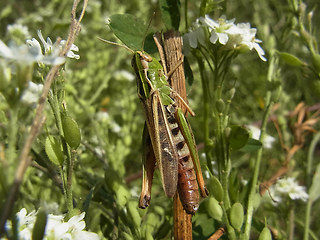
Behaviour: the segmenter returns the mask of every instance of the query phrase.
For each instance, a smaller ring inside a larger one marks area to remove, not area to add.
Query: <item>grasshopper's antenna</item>
[[[141,49],[144,50],[144,45],[147,34],[151,24],[153,18],[155,14],[155,12],[153,12],[152,17],[150,19],[147,27],[143,37],[142,45]]]
[[[116,45],[122,47],[126,49],[132,53],[134,53],[134,51],[125,45],[123,44],[118,43],[103,39],[99,37],[97,37],[100,41],[105,42],[109,44]]]

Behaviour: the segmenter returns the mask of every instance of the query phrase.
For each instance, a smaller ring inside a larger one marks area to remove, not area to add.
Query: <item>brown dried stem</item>
[[[32,159],[29,155],[32,143],[37,136],[46,118],[43,115],[45,104],[51,85],[61,66],[59,65],[57,66],[53,66],[46,77],[42,93],[39,99],[34,120],[29,134],[25,142],[19,157],[20,161],[15,176],[14,181],[12,185],[8,196],[4,205],[0,221],[0,237],[3,234],[6,221],[12,213],[13,207],[19,191],[20,186],[27,168],[30,164]],[[79,1],[75,0],[73,4],[71,16],[71,23],[68,37],[67,42],[61,54],[59,55],[65,56],[70,49],[80,29],[80,23],[84,15],[88,0],[84,0],[83,8],[78,21],[76,18],[76,11]]]
[[[309,111],[309,108],[305,106],[303,102],[302,102],[297,105],[295,109],[290,113],[289,118],[296,118],[296,121],[291,125],[292,133],[294,137],[294,141],[291,147],[286,146],[283,139],[279,124],[276,118],[274,116],[272,119],[278,134],[280,141],[281,146],[285,152],[285,159],[282,165],[274,175],[268,180],[260,184],[260,195],[263,196],[268,189],[281,177],[287,173],[289,169],[289,165],[290,161],[298,150],[299,150],[304,146],[305,140],[306,135],[311,132],[315,132],[315,129],[312,128],[313,125],[317,123],[320,119],[318,116],[320,113],[319,109],[314,113],[313,113],[311,117],[307,118],[307,115]]]

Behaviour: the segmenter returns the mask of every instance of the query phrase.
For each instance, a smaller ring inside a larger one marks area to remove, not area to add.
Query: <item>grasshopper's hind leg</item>
[[[146,124],[144,125],[142,145],[143,149],[143,173],[142,188],[139,201],[139,208],[143,208],[143,209],[149,206],[150,201],[151,197],[151,192],[153,176],[156,162],[155,155],[152,146],[151,141],[148,130]]]

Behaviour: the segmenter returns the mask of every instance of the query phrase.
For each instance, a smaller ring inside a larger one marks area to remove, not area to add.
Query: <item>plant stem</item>
[[[258,149],[257,158],[255,164],[254,171],[253,175],[251,188],[249,193],[247,211],[245,226],[245,228],[244,232],[241,237],[242,240],[249,240],[252,220],[254,207],[254,202],[255,196],[257,192],[257,185],[260,168],[262,156],[263,148]],[[262,143],[265,135],[267,122],[270,112],[273,105],[273,102],[271,98],[271,91],[268,91],[266,95],[266,100],[267,106],[262,119],[261,128],[260,140]],[[270,61],[268,76],[268,81],[272,81],[272,75],[274,72],[275,58],[273,54]]]
[[[212,162],[211,146],[209,122],[209,106],[210,108],[209,99],[209,88],[207,78],[205,74],[204,63],[202,60],[201,56],[197,54],[195,54],[196,57],[198,62],[201,79],[203,94],[203,124],[205,144],[205,151],[207,162],[208,170],[209,168],[212,173],[213,169]]]
[[[18,120],[18,109],[15,107],[13,107],[10,112],[10,119],[8,123],[8,148],[6,156],[8,164],[13,164],[15,167],[16,163],[16,144],[17,138],[18,126],[19,126],[17,122]]]
[[[294,220],[295,216],[294,207],[292,204],[290,207],[289,215],[289,219],[288,234],[289,237],[288,240],[293,240],[294,238],[294,225],[295,227]]]

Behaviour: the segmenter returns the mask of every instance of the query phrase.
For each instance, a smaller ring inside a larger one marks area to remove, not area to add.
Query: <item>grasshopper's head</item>
[[[139,56],[140,61],[143,68],[143,69],[147,70],[149,68],[148,65],[149,62],[152,62],[152,57],[146,53],[142,51],[137,51],[137,55]]]

